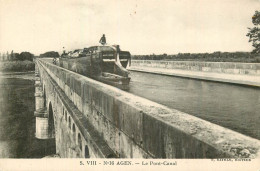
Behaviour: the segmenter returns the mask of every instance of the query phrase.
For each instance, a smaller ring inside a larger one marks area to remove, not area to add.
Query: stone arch
[[[81,151],[82,151],[82,141],[80,133],[78,133],[78,145]]]
[[[55,131],[54,120],[54,116],[53,109],[51,101],[49,104],[48,119],[48,133],[50,138],[55,138]]]
[[[45,86],[43,84],[43,95],[44,107],[46,107],[46,95]]]
[[[67,121],[67,111],[65,109],[65,121]]]
[[[76,130],[74,122],[72,125],[72,134],[73,138],[75,141],[76,143]]]
[[[69,119],[68,119],[69,121],[68,126],[70,130],[71,128],[71,117],[69,115]]]
[[[85,158],[90,158],[88,146],[86,144],[85,147]]]

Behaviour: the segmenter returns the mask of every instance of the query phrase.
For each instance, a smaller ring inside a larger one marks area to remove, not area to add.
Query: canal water
[[[34,82],[34,73],[29,74],[21,74],[17,75],[13,74],[4,75],[0,75],[0,158],[41,158],[48,155],[55,153],[55,142],[52,140],[40,140],[35,137],[35,119],[34,115],[35,105],[34,91],[35,93]]]
[[[213,82],[203,81],[191,79],[187,79],[178,77],[167,76],[138,72],[131,72],[130,92],[137,95],[167,106],[184,112],[222,126],[249,136],[260,139],[260,89],[258,88],[246,87],[235,85]]]

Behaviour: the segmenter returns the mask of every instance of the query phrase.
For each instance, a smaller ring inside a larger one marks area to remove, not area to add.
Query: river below
[[[55,153],[55,144],[54,140],[42,140],[35,138],[35,118],[34,116],[35,104],[34,91],[35,93],[34,80],[34,73],[25,74],[23,73],[11,73],[3,74],[3,72],[0,76],[0,158],[41,158],[48,155]]]

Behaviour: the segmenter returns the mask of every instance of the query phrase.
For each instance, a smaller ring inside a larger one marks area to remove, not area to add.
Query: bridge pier
[[[35,134],[36,138],[41,139],[49,139],[54,138],[54,136],[50,130],[49,117],[46,106],[46,99],[45,95],[43,91],[41,80],[39,76],[39,73],[37,65],[36,64],[35,71],[35,110],[34,114],[36,118],[36,130]]]
[[[46,107],[43,105],[45,105],[45,101],[44,94],[42,88],[42,84],[40,83],[40,79],[41,78],[37,77],[35,79],[35,105],[36,109],[35,107],[36,110]]]
[[[47,139],[52,138],[49,135],[49,126],[48,121],[47,110],[46,108],[42,108],[37,110],[34,112],[34,114],[36,117],[36,132],[35,134],[36,138],[41,139]]]

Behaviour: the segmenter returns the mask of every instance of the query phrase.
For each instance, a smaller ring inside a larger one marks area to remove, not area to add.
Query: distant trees
[[[260,54],[260,26],[259,28],[260,24],[260,11],[255,11],[255,13],[252,18],[252,23],[256,26],[252,28],[248,28],[249,30],[248,34],[246,36],[250,37],[249,38],[249,42],[252,42],[252,46],[255,48],[252,52],[252,53],[259,54]]]
[[[29,52],[23,52],[19,54],[18,59],[19,60],[25,61],[23,60],[33,61],[34,55]]]
[[[28,52],[23,52],[19,54],[20,53],[14,53],[12,50],[11,54],[7,53],[9,52],[0,54],[0,60],[3,61],[18,61],[16,60],[22,61],[26,60],[31,61],[33,61],[34,55],[32,53]]]
[[[209,53],[181,53],[170,55],[172,54],[161,54],[157,55],[153,54],[149,55],[132,55],[132,59],[135,60],[160,60],[179,61],[202,61],[221,62],[255,62],[259,63],[260,62],[260,58],[259,55],[250,53],[251,52],[225,52],[215,51],[217,52]]]
[[[17,53],[13,53],[12,58],[12,60],[16,60],[20,59],[19,55],[21,54]]]
[[[46,52],[42,54],[40,54],[40,57],[59,57],[60,56],[58,52],[52,51],[48,51],[50,52]]]
[[[11,52],[11,53],[8,52],[0,53],[0,61],[23,61],[27,60],[29,61],[33,61],[34,57],[35,57],[32,53],[28,52],[24,51],[26,52],[22,52],[19,54],[20,53],[16,53],[12,51]],[[58,52],[53,51],[50,51],[46,52],[40,55],[40,57],[58,57],[60,56]]]

